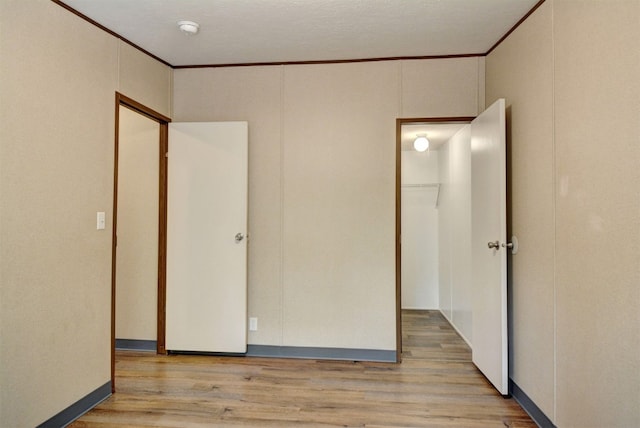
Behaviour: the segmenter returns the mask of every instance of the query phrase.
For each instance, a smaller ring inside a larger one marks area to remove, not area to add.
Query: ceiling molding
[[[272,62],[238,63],[220,64],[196,65],[187,65],[173,66],[174,69],[212,68],[229,67],[262,66],[300,65],[333,64],[349,63],[370,62],[408,60],[440,59],[455,58],[482,57],[486,55],[480,52],[476,54],[439,55],[423,56],[386,57],[376,58],[346,59],[332,60],[298,61]]]
[[[174,66],[163,59],[153,54],[136,44],[132,42],[115,32],[104,26],[73,8],[69,6],[60,0],[51,0],[51,1],[84,20],[120,40],[126,43],[145,54],[158,61],[174,69]]]
[[[484,54],[484,57],[488,55],[496,48],[512,33],[531,15],[545,2],[545,0],[541,0],[535,5],[534,5],[532,9],[525,15],[508,31]]]
[[[179,65],[174,65],[150,52],[117,33],[102,25],[96,21],[66,4],[61,0],[50,0],[54,3],[107,33],[124,42],[148,56],[173,69],[219,68],[240,67],[263,66],[304,65],[333,64],[388,61],[409,60],[448,59],[453,58],[486,57],[495,49],[512,33],[532,14],[546,1],[541,0],[535,5],[514,25],[487,51],[483,53],[476,53],[445,55],[405,56],[370,58],[341,59],[331,60],[291,61],[263,62],[229,63],[219,64]]]

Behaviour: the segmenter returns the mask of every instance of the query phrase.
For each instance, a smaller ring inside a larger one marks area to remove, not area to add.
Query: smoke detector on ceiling
[[[199,29],[199,24],[195,22],[191,21],[180,21],[176,24],[180,30],[187,35],[194,35],[198,33]]]

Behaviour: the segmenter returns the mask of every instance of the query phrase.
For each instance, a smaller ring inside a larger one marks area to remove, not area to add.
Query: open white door
[[[247,246],[248,126],[246,122],[224,122],[200,123],[169,123],[167,236],[166,339],[166,350],[173,351],[217,352],[224,353],[245,353],[247,345]]]
[[[506,147],[505,100],[500,98],[471,123],[472,202],[472,278],[473,282],[472,309],[472,358],[474,363],[501,394],[508,395],[508,347],[507,324],[507,270],[506,225]]]

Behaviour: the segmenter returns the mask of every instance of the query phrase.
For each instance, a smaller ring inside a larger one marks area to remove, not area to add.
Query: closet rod
[[[436,209],[438,207],[439,201],[440,187],[440,183],[417,183],[413,184],[402,184],[401,187],[404,188],[436,188],[437,190],[435,205]]]
[[[419,184],[402,184],[401,187],[428,187],[435,188],[440,186],[440,184],[438,183],[421,183],[423,184],[417,183]]]

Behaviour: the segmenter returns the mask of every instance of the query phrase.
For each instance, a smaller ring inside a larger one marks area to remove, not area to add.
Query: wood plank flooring
[[[118,352],[116,356],[116,394],[69,426],[76,428],[91,427],[206,427],[210,426],[283,427],[536,427],[534,423],[514,400],[501,397],[472,364],[469,348],[438,311],[404,311],[403,316],[403,360],[402,364],[361,362],[203,356],[162,356],[146,353]]]

